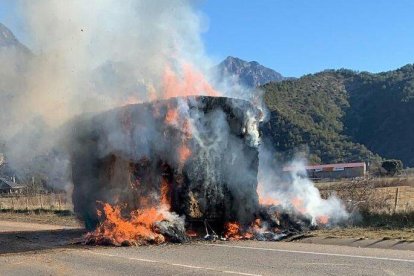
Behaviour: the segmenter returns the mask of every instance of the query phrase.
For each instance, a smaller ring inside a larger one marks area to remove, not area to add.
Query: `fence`
[[[55,194],[54,193],[50,194],[24,195],[16,194],[0,195],[0,210],[34,210],[38,209],[51,210],[73,210],[73,206],[70,199],[65,193],[59,193]]]
[[[371,212],[399,213],[410,212],[414,211],[414,186],[396,186],[394,187],[380,187],[374,188],[366,187],[368,188],[360,187],[348,187],[343,189],[325,190],[321,190],[322,197],[327,197],[331,194],[334,193],[345,202],[353,202]]]

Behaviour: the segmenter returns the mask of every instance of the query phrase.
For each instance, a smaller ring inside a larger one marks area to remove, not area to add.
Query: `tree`
[[[403,168],[403,164],[401,160],[391,159],[392,160],[387,160],[383,161],[381,167],[386,170],[386,174],[392,176],[393,176],[400,172]]]

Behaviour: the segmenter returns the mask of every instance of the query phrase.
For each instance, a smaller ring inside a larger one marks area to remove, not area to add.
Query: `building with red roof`
[[[345,163],[331,164],[315,165],[311,165],[305,166],[305,168],[309,178],[314,179],[333,179],[348,178],[365,177],[366,173],[366,166],[365,162],[358,162],[356,163]],[[283,168],[283,172],[289,172],[294,170],[294,167],[287,166]]]

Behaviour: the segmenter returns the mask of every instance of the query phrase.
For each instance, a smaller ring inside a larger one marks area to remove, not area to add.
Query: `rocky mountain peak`
[[[256,87],[272,81],[280,81],[285,79],[281,74],[269,68],[263,66],[256,61],[251,61],[249,62],[236,57],[229,56],[217,66],[219,74],[233,77],[237,77],[241,84],[245,85],[249,87]]]
[[[1,23],[0,24],[0,46],[12,46],[17,44],[18,42],[18,41],[14,35],[6,26]]]

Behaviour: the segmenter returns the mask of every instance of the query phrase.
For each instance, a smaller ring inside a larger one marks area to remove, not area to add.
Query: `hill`
[[[414,117],[414,65],[410,64],[396,70],[376,74],[365,72],[357,72],[349,70],[329,70],[295,79],[287,79],[277,72],[253,61],[249,62],[233,57],[228,57],[216,67],[222,75],[229,75],[247,86],[254,87],[260,85],[265,92],[265,99],[270,111],[270,120],[265,124],[263,131],[278,151],[289,159],[299,150],[307,150],[311,162],[318,163],[378,160],[380,157],[401,159],[406,166],[414,167],[414,129],[411,122]],[[0,67],[0,108],[7,111],[16,95],[24,90],[23,77],[33,55],[27,47],[20,43],[10,30],[0,23],[0,61],[4,66]],[[8,126],[9,120],[3,115],[0,119],[0,127]],[[0,148],[0,153],[5,149]]]
[[[14,35],[6,26],[1,23],[0,24],[0,47],[5,47],[17,45],[19,43],[17,39],[16,39]]]
[[[7,163],[4,164],[4,154],[6,151],[6,141],[11,138],[14,134],[12,130],[19,128],[13,119],[22,116],[23,112],[15,108],[24,94],[26,88],[25,85],[25,75],[29,68],[31,61],[34,56],[26,46],[19,42],[12,32],[7,27],[0,23],[0,109],[2,113],[0,117],[0,164],[0,175],[13,176]]]
[[[216,66],[219,76],[227,76],[241,82],[239,83],[248,87],[256,87],[267,83],[273,81],[280,81],[285,79],[281,74],[277,72],[262,65],[255,61],[248,62],[238,58],[229,56],[226,59]]]
[[[414,65],[407,65],[399,69],[376,74],[364,72],[357,72],[349,70],[328,70],[315,74],[307,75],[299,79],[282,81],[278,83],[274,82],[261,86],[265,91],[265,99],[270,111],[270,121],[265,125],[264,131],[278,150],[292,156],[295,148],[308,147],[310,160],[315,163],[344,162],[361,160],[368,161],[376,160],[380,157],[401,159],[408,166],[414,166],[414,129],[411,122],[414,117]]]
[[[19,42],[12,32],[6,27],[0,23],[0,64],[2,65],[0,68],[0,100],[2,101],[7,100],[2,97],[14,95],[13,94],[22,89],[20,87],[22,75],[28,67],[28,64],[33,55],[27,47]]]
[[[19,54],[24,56],[26,55],[30,56],[31,54],[30,50],[24,45],[21,43],[19,41],[15,36],[6,26],[1,23],[0,24],[0,48],[2,51],[9,50],[13,50],[15,51]]]

